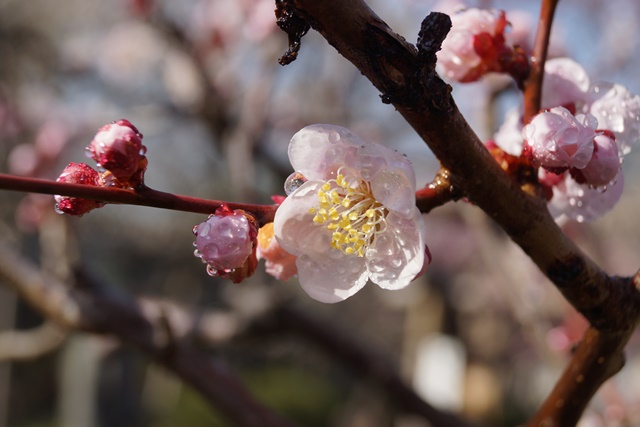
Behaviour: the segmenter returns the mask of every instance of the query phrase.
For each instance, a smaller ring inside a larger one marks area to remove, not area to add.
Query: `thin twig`
[[[253,214],[260,225],[273,221],[277,205],[260,205],[202,199],[188,196],[176,195],[151,189],[147,187],[136,190],[132,190],[109,187],[99,187],[77,184],[64,183],[41,179],[21,177],[4,174],[0,174],[0,189],[4,190],[29,192],[82,198],[110,203],[114,203],[145,206],[196,213],[211,214],[224,204],[232,210],[241,209]]]
[[[552,24],[558,0],[543,0],[538,23],[538,27],[531,61],[530,73],[525,83],[524,98],[524,123],[528,123],[541,109],[541,100],[544,71],[547,55]]]
[[[421,213],[428,213],[435,208],[443,205],[451,201],[458,201],[462,196],[451,182],[451,175],[448,169],[442,168],[438,170],[433,181],[423,188],[417,191],[416,192],[416,204]]]

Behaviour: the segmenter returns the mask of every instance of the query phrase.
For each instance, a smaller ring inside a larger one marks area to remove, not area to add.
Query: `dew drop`
[[[85,157],[86,157],[90,159],[92,158],[92,154],[89,148],[90,147],[86,147],[84,153]]]
[[[340,136],[338,132],[332,131],[334,132],[329,133],[328,138],[329,142],[331,143],[335,143],[339,142],[340,138]]]
[[[198,229],[199,225],[195,225],[192,230],[193,234],[197,236],[198,234]],[[195,242],[194,243],[195,245]]]
[[[64,214],[64,212],[60,209],[58,204],[56,203],[54,206],[54,211],[58,214]]]
[[[577,215],[576,218],[577,222],[581,223],[585,221],[585,217],[582,215]]]
[[[303,185],[307,180],[300,172],[293,172],[285,181],[284,190],[287,196],[291,194]]]
[[[206,271],[208,275],[213,276],[217,276],[218,271],[212,266],[208,264],[206,267]]]
[[[392,258],[391,264],[393,267],[398,268],[402,265],[402,260],[398,258],[394,258],[393,260]]]
[[[202,257],[202,253],[197,249],[195,249],[194,252],[194,256],[200,258]],[[195,246],[195,241],[194,244]]]

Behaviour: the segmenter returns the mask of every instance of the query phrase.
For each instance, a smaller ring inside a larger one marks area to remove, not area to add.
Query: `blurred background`
[[[206,216],[141,207],[109,205],[78,219],[55,214],[52,196],[0,192],[0,240],[40,265],[41,271],[73,286],[72,270],[79,266],[118,289],[137,297],[164,300],[189,312],[216,315],[208,339],[200,343],[203,350],[229,364],[260,401],[302,426],[427,426],[426,420],[399,412],[387,390],[372,379],[355,374],[341,359],[319,348],[312,337],[259,327],[261,318],[283,300],[385,355],[418,393],[435,406],[493,426],[511,426],[523,423],[549,392],[586,325],[531,262],[480,210],[463,202],[446,205],[425,216],[433,262],[426,274],[403,291],[391,292],[369,286],[344,303],[325,305],[315,302],[299,289],[296,279],[280,283],[259,269],[255,276],[239,285],[208,276],[193,252],[191,228]],[[273,0],[98,1],[94,0],[0,0],[0,173],[55,179],[67,163],[85,161],[84,148],[101,125],[125,117],[143,133],[149,161],[146,184],[158,190],[205,198],[268,204],[292,171],[285,151],[294,132],[314,122],[347,126],[363,138],[392,146],[412,159],[421,187],[431,180],[439,165],[422,141],[364,77],[313,31],[303,38],[300,56],[286,68],[276,62],[287,48],[286,35],[275,26]],[[41,318],[0,281],[0,427],[225,426],[227,422],[193,390],[136,351],[110,337],[67,332]],[[640,94],[639,3],[633,0],[563,0],[558,7],[552,40],[551,56],[570,56],[582,64],[594,81],[617,82]],[[640,265],[640,233],[635,216],[640,204],[638,156],[634,151],[624,159],[626,190],[613,212],[590,224],[565,223],[565,231],[610,274],[633,275]],[[627,349],[627,366],[598,392],[581,422],[581,427],[640,425],[640,341],[636,333]],[[520,101],[518,91],[504,79],[491,76],[471,85],[454,85],[454,98],[481,139],[489,139],[500,125],[507,110]],[[452,6],[425,0],[370,0],[369,5],[398,33],[415,42],[421,20],[431,11]],[[528,49],[535,33],[538,2],[486,0],[467,5],[502,8]],[[18,359],[6,351],[17,331],[28,333],[39,351]]]

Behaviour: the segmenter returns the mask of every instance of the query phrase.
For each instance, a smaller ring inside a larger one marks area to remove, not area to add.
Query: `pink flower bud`
[[[255,270],[255,245],[258,231],[254,220],[250,218],[241,210],[232,211],[225,207],[219,209],[204,222],[193,228],[196,239],[194,244],[196,248],[195,255],[201,258],[203,262],[207,264],[207,271],[210,275],[230,278],[236,283],[253,274]],[[244,271],[247,263],[253,265],[253,268],[237,280],[233,274],[238,269]]]
[[[615,139],[610,131],[609,131],[595,137],[594,142],[594,152],[592,158],[585,168],[577,170],[572,170],[572,176],[579,182],[588,184],[595,187],[603,186],[612,182],[617,176],[620,170],[621,161]]]
[[[116,179],[126,182],[130,181],[132,177],[136,177],[140,176],[140,168],[146,167],[146,162],[143,161],[146,148],[142,144],[142,134],[127,120],[123,119],[101,127],[91,143],[87,148],[89,154],[98,164],[98,166],[110,171]],[[135,182],[130,186],[134,186],[140,182]]]
[[[297,270],[296,263],[297,257],[287,252],[282,248],[274,237],[274,227],[273,223],[268,223],[259,230],[258,239],[257,255],[258,259],[265,259],[266,272],[279,280],[287,280],[297,274]]]
[[[72,162],[67,165],[57,180],[59,182],[75,184],[80,184],[92,186],[101,186],[99,173],[86,164],[82,163],[78,164]],[[97,201],[79,198],[56,195],[54,196],[56,203],[55,209],[59,213],[64,213],[76,216],[81,216],[94,209],[102,207],[105,203]]]
[[[465,81],[468,74],[481,63],[482,59],[474,44],[477,35],[483,34],[490,38],[494,35],[499,16],[491,11],[474,8],[470,8],[451,15],[452,28],[442,45],[442,49],[438,54],[438,65],[446,77],[455,81]],[[478,39],[478,44],[482,44]]]
[[[564,107],[555,107],[546,112],[541,113],[535,116],[530,123],[523,128],[523,136],[530,149],[534,164],[550,169],[555,172],[568,168],[576,168],[581,169],[585,167],[591,159],[594,149],[593,140],[596,134],[597,120],[590,114],[574,116]]]

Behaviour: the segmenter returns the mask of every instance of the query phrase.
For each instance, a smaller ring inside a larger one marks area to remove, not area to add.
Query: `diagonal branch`
[[[607,375],[612,375],[618,368],[621,352],[640,319],[640,291],[630,278],[609,277],[569,239],[562,232],[549,214],[544,200],[524,192],[510,179],[493,159],[462,116],[451,96],[451,88],[434,73],[435,64],[424,60],[430,55],[420,55],[416,48],[394,32],[361,0],[291,0],[299,14],[341,54],[353,63],[382,93],[383,102],[390,102],[430,147],[443,166],[450,171],[452,184],[467,198],[482,209],[503,228],[513,241],[523,249],[577,310],[581,312],[600,333],[605,334],[614,353],[605,359],[601,370],[584,370],[585,391],[576,397],[585,404]],[[445,19],[442,14],[430,14],[423,23],[423,28],[444,28],[432,23]],[[421,32],[421,46],[425,45],[429,32]],[[586,345],[584,352],[591,354],[593,347]],[[434,34],[433,38],[440,39],[442,34]]]

